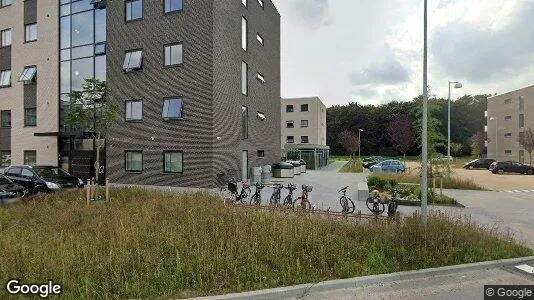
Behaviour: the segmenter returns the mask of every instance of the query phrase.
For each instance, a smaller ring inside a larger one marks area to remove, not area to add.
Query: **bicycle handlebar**
[[[349,186],[347,186],[343,188],[338,191],[339,192],[341,192],[347,190]]]

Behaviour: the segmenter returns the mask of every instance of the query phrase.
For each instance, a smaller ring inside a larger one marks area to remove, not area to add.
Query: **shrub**
[[[398,184],[396,180],[394,179],[385,179],[378,175],[372,175],[367,178],[367,183],[369,188],[373,187],[377,189],[382,191],[386,190],[390,190],[393,187],[397,186]]]

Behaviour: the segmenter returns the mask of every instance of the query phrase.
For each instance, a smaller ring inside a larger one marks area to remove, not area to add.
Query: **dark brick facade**
[[[217,173],[236,173],[241,169],[241,150],[249,150],[249,167],[274,163],[280,158],[280,16],[270,1],[265,1],[265,11],[255,1],[251,1],[247,10],[239,1],[185,0],[182,12],[170,14],[163,14],[163,1],[144,1],[143,20],[125,23],[124,14],[124,1],[107,0],[108,41],[107,56],[107,80],[110,90],[109,101],[117,104],[121,110],[121,120],[108,140],[107,149],[107,175],[111,182],[132,184],[195,187],[213,187],[217,185]],[[178,96],[183,97],[183,119],[172,121],[162,120],[163,97]],[[184,170],[182,174],[164,174],[163,169],[163,151],[183,151],[183,164]],[[183,65],[175,67],[164,67],[164,44],[183,42]],[[143,122],[134,123],[124,122],[125,100],[143,99]],[[122,69],[125,50],[143,49],[143,65],[141,70],[125,73]],[[143,171],[139,173],[125,172],[125,150],[143,150]],[[249,20],[249,50],[246,54],[241,48],[241,15],[246,15]],[[249,140],[241,140],[241,105],[249,106]],[[249,96],[241,95],[241,60],[247,61],[249,65]],[[263,48],[256,40],[256,34],[259,30],[266,42]],[[268,118],[264,121],[256,120],[256,111],[263,111]],[[257,71],[266,77],[266,83],[262,84],[255,79]],[[256,150],[265,150],[265,158],[256,159]]]

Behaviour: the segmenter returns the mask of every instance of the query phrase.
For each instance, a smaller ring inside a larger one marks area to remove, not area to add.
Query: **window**
[[[505,154],[512,154],[512,151],[510,150],[505,150]]]
[[[247,7],[247,4],[248,0],[242,0],[242,4],[246,7]]]
[[[183,173],[183,153],[180,151],[164,151],[164,173]]]
[[[520,114],[519,117],[519,126],[520,128],[524,128],[524,114]]]
[[[309,143],[309,139],[308,136],[301,136],[301,144],[304,144]]]
[[[264,1],[262,0],[257,0],[259,4],[263,9],[264,7]]]
[[[293,105],[286,105],[286,112],[293,112],[294,110],[294,109]]]
[[[294,143],[294,136],[287,136],[286,141],[288,143]]]
[[[131,101],[126,101],[125,118],[126,121],[141,121],[142,119],[142,100],[133,100]]]
[[[0,37],[1,41],[0,46],[3,47],[10,46],[12,42],[11,29],[4,29],[6,30],[2,30],[1,33]]]
[[[31,66],[29,67],[25,67],[20,77],[19,76],[19,81],[23,82],[27,84],[33,82],[33,81],[35,78],[36,72],[37,70],[35,66]]]
[[[125,171],[128,172],[142,172],[143,170],[143,160],[142,151],[125,151]]]
[[[259,43],[263,46],[264,44],[264,40],[258,32],[257,35],[257,39]]]
[[[265,83],[265,79],[263,75],[259,73],[257,73],[257,78],[260,82]]]
[[[520,111],[524,111],[524,98],[525,97],[521,96],[519,98],[519,109]]]
[[[4,7],[9,6],[12,4],[12,0],[1,0],[0,5],[0,7]]]
[[[307,112],[308,110],[308,104],[301,104],[301,112]]]
[[[504,104],[511,104],[512,100],[513,99],[505,99],[504,102]]]
[[[29,24],[25,25],[25,42],[32,42],[37,40],[37,24],[35,23],[31,24]]]
[[[504,120],[505,119],[506,120],[510,120],[513,118],[510,116],[505,116]]]
[[[178,65],[182,64],[183,56],[182,44],[173,44],[175,45],[170,45],[164,46],[165,66],[171,66]]]
[[[11,165],[11,152],[9,151],[0,151],[0,167],[7,167]]]
[[[242,74],[241,78],[242,84],[242,93],[243,95],[247,95],[248,93],[248,65],[247,63],[243,61],[242,64]]]
[[[126,52],[123,67],[124,71],[128,71],[136,69],[140,69],[142,64],[142,50],[136,50],[134,51],[130,51]]]
[[[286,128],[294,128],[294,121],[287,121],[286,124]]]
[[[0,87],[7,87],[11,86],[11,70],[4,70],[0,72]]]
[[[97,43],[99,44],[95,44],[94,49],[94,54],[97,55],[102,55],[106,54],[106,43]]]
[[[37,159],[36,151],[34,150],[25,150],[24,153],[24,165],[35,165],[36,163],[36,157]]]
[[[265,156],[265,151],[263,150],[257,150],[257,157],[260,158],[264,158]]]
[[[511,137],[512,135],[512,133],[505,133],[505,135],[503,136],[507,137]]]
[[[266,117],[265,113],[261,112],[258,111],[257,113],[257,117],[260,121],[264,121],[266,118]]]
[[[248,41],[248,37],[247,39],[248,33],[248,23],[246,18],[244,17],[242,17],[242,49],[246,51],[247,51]]]
[[[125,2],[125,17],[126,21],[132,21],[142,19],[143,13],[143,1],[141,0],[129,0]]]
[[[177,12],[182,10],[183,8],[183,0],[165,0],[165,6],[164,4],[165,13]]]
[[[164,99],[163,110],[163,111],[162,115],[164,120],[182,119],[183,98],[177,97],[175,98],[168,98]]]
[[[36,114],[36,108],[25,108],[24,111],[24,126],[35,126],[37,125]]]
[[[307,128],[308,126],[308,120],[301,120],[301,128]]]
[[[11,111],[9,110],[4,110],[0,111],[0,127],[3,128],[10,128],[11,126]]]
[[[241,116],[242,130],[242,138],[244,139],[248,139],[248,107],[244,106],[242,106]]]

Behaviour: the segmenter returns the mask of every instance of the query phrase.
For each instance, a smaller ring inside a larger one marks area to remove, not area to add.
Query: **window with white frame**
[[[123,69],[126,71],[134,70],[136,69],[140,69],[142,65],[142,50],[136,50],[132,51],[129,51],[125,53],[124,63],[123,64]]]
[[[6,29],[1,31],[0,40],[0,46],[2,47],[6,47],[11,45],[12,41],[12,36],[11,29]]]
[[[25,42],[32,42],[37,40],[37,24],[35,23],[31,24],[29,24],[25,25]]]
[[[183,52],[182,45],[180,42],[179,44],[175,44],[169,45],[164,46],[165,62],[165,66],[171,66],[178,65],[182,64],[183,58]]]
[[[6,87],[11,86],[11,70],[2,70],[0,73],[0,87]]]
[[[128,100],[130,101],[126,101],[125,106],[126,104],[125,115],[125,120],[128,121],[141,121],[142,119],[142,100]]]

